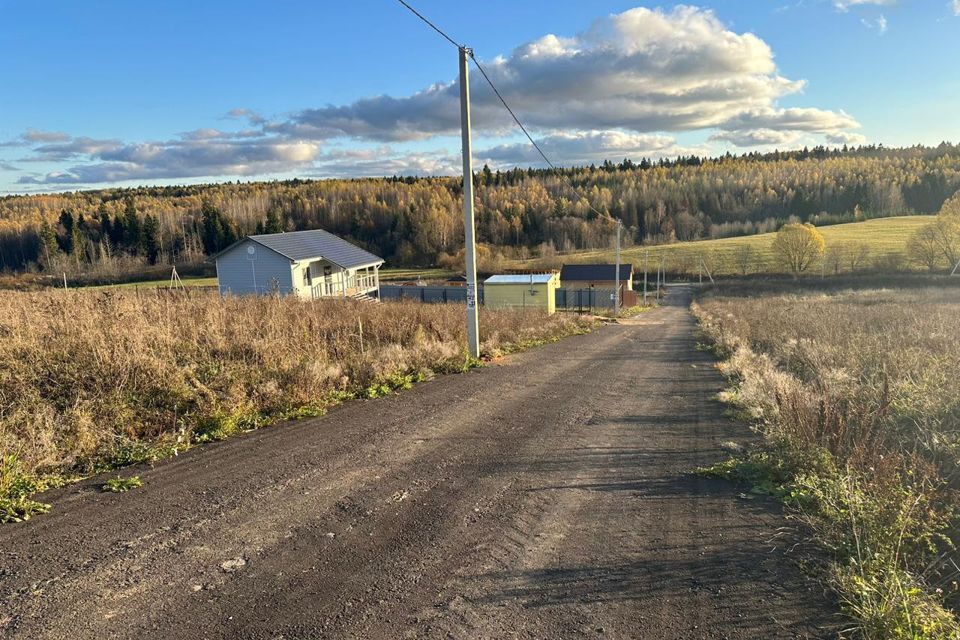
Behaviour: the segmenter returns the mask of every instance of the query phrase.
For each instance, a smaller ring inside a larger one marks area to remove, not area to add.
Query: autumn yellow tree
[[[818,260],[822,257],[825,251],[826,243],[821,233],[811,224],[790,223],[783,226],[777,233],[772,246],[773,254],[778,262],[795,275],[806,271]]]
[[[960,190],[950,198],[945,201],[932,227],[931,235],[935,238],[943,255],[951,266],[960,264]]]
[[[933,271],[943,262],[944,254],[943,248],[941,243],[942,239],[941,230],[936,221],[922,227],[915,231],[907,241],[906,250],[911,262],[926,267],[929,271]]]

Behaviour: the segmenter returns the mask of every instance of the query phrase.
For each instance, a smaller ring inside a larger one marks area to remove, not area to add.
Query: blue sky
[[[188,183],[219,180],[457,172],[456,50],[392,0],[356,0],[344,3],[293,0],[259,1],[0,0],[0,193],[65,190],[114,185]],[[960,0],[719,0],[691,4],[565,0],[489,0],[479,5],[430,0],[412,2],[460,41],[469,44],[555,162],[562,164],[692,153],[708,154],[862,141],[898,145],[960,140]],[[537,161],[473,70],[476,161],[505,167]]]

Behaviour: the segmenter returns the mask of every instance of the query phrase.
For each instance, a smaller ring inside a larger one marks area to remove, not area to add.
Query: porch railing
[[[377,279],[376,274],[361,274],[348,277],[346,283],[347,290],[345,294],[350,295],[359,292],[366,292],[377,288]],[[312,286],[311,290],[313,298],[340,296],[344,295],[342,285],[338,282],[328,282],[324,281]]]

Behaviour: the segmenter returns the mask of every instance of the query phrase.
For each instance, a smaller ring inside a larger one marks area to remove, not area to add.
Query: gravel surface
[[[391,397],[345,404],[322,418],[281,425],[196,450],[139,472],[145,486],[125,494],[101,493],[102,477],[47,494],[54,510],[27,523],[0,526],[0,638],[139,638],[284,638],[808,638],[835,637],[838,617],[824,590],[798,570],[782,528],[787,524],[774,501],[744,494],[744,488],[690,473],[728,455],[721,444],[750,440],[749,429],[726,419],[713,397],[723,384],[708,354],[696,350],[695,324],[688,312],[689,292],[678,286],[665,307],[620,324],[517,355],[468,374],[446,376]]]

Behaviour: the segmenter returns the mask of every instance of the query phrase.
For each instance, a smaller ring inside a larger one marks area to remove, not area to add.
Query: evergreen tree
[[[111,245],[116,249],[122,249],[124,245],[126,233],[124,223],[124,219],[122,215],[117,215],[113,222],[106,225],[107,232]],[[107,216],[107,220],[109,221],[109,216]]]
[[[143,251],[151,265],[157,264],[160,254],[160,227],[158,219],[152,215],[147,215],[144,220],[140,232]]]
[[[279,212],[275,207],[271,207],[267,212],[265,224],[263,226],[263,233],[273,234],[274,233],[279,233],[283,231],[283,224]]]
[[[223,216],[221,212],[210,201],[204,201],[201,208],[202,239],[205,253],[214,254],[234,243],[237,239],[237,234],[231,222]]]
[[[123,216],[123,243],[126,249],[134,254],[138,253],[142,245],[141,232],[141,223],[136,210],[135,202],[133,198],[128,198],[125,204],[125,208]]]
[[[41,244],[41,250],[39,259],[44,269],[49,269],[59,252],[59,245],[56,231],[48,222],[42,222],[39,233]]]
[[[74,250],[75,232],[75,220],[72,211],[64,209],[60,214],[59,221],[60,233],[57,234],[57,242],[61,251],[66,254],[72,254]]]

